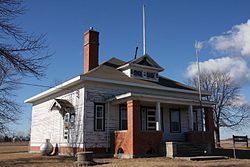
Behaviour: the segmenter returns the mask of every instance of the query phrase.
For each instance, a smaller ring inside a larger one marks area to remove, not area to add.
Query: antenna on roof
[[[138,47],[136,47],[134,59],[138,58],[137,57],[137,55]]]
[[[146,25],[145,10],[145,5],[143,5],[143,55],[147,54],[146,53]]]

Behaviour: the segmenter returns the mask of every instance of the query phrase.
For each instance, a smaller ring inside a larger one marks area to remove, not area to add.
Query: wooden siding
[[[183,97],[191,99],[195,99],[199,96],[190,95],[182,93],[176,93],[156,90],[137,88],[112,84],[104,84],[89,82],[84,85],[78,85],[71,88],[38,101],[33,105],[32,112],[31,143],[31,146],[40,146],[47,138],[51,139],[53,145],[57,144],[60,146],[84,146],[80,143],[84,143],[87,148],[105,148],[110,147],[110,134],[114,131],[119,129],[119,105],[111,105],[105,104],[105,131],[94,131],[94,102],[105,103],[109,99],[117,95],[129,92],[142,93],[148,92],[149,93],[175,97]],[[164,138],[166,141],[175,140],[184,140],[184,133],[188,131],[188,106],[160,104],[163,108],[164,122]],[[70,101],[75,108],[76,116],[76,131],[72,135],[72,140],[69,142],[63,138],[63,119],[59,111],[48,111],[55,98],[66,99]],[[181,133],[170,133],[169,110],[170,107],[181,107]]]
[[[85,133],[84,131],[86,138],[85,137],[86,146],[87,148],[102,147],[110,147],[110,133],[111,133],[119,128],[119,109],[118,105],[112,105],[104,102],[109,99],[124,92],[114,89],[100,88],[87,86],[86,88],[85,86],[85,106],[84,110],[86,115],[85,116],[85,129],[84,127]],[[105,103],[105,131],[94,131],[94,103]]]
[[[187,132],[189,131],[188,126],[188,107],[186,106],[173,105],[169,105],[161,104],[163,107],[164,126],[164,130],[163,137],[164,141],[184,141],[185,139],[185,132]],[[180,109],[181,119],[180,117],[181,123],[181,132],[179,133],[171,133],[170,130],[170,116],[169,109],[171,108],[175,108]]]
[[[35,104],[32,108],[32,113],[31,136],[31,146],[39,146],[46,141],[44,140],[46,139],[50,139],[50,140],[53,145],[57,144],[60,146],[79,146],[80,143],[82,143],[82,116],[82,108],[84,103],[83,102],[82,94],[84,94],[84,88],[76,90],[70,92],[64,91],[64,95],[62,90],[61,95],[47,100],[47,101]],[[63,138],[63,118],[61,113],[57,110],[52,110],[51,112],[50,108],[54,101],[54,98],[62,99],[66,99],[67,100],[73,104],[76,116],[75,129],[70,135],[69,143],[66,139]]]

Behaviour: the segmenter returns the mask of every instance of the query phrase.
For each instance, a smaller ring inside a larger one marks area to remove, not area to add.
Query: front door
[[[141,124],[142,130],[156,130],[156,111],[154,107],[141,107]]]

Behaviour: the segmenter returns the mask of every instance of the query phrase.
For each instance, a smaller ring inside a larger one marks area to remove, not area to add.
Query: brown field
[[[6,143],[4,144],[0,144],[0,167],[59,167],[74,167],[73,163],[76,159],[72,157],[55,156],[51,156],[47,157],[36,154],[27,153],[28,148],[27,143],[23,144],[19,143],[19,144]],[[250,159],[235,159],[219,160],[199,161],[177,160],[170,159],[163,157],[159,157],[155,158],[140,158],[124,160],[111,158],[97,158],[93,159],[97,162],[97,166],[104,167],[109,166],[114,167],[119,166],[123,167],[127,166],[146,167],[151,167],[149,166],[156,167],[171,166],[175,167],[179,166],[184,167],[210,167],[208,166],[215,167],[219,166],[226,167],[232,167],[230,166],[237,167],[235,166],[245,167],[250,166]],[[246,154],[250,154],[249,152]]]
[[[226,140],[222,140],[221,142],[221,146],[224,148],[233,148],[233,143],[232,139],[228,139]],[[237,148],[246,149],[246,143],[244,142],[238,142],[236,143],[235,144],[236,149]],[[249,148],[250,146],[250,140],[248,142],[249,144]]]

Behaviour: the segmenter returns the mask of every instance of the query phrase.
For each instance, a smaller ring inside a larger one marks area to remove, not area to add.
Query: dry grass
[[[226,148],[233,148],[233,143],[232,139],[228,139],[226,140],[222,140],[221,143],[221,147]],[[246,142],[236,142],[235,145],[236,148],[244,149],[248,149],[246,147],[246,145],[247,147]],[[250,140],[248,142],[250,147]]]
[[[125,160],[108,158],[102,159],[95,159],[97,166],[104,167],[128,167],[126,166],[133,167],[161,167],[165,166],[170,167],[180,167],[178,166],[187,167],[218,167],[216,166],[230,167],[234,166],[245,167],[250,166],[250,160],[235,160],[231,159],[227,160],[211,161],[197,161],[175,160],[169,159],[162,157],[157,158],[145,158],[131,159]],[[73,167],[73,163],[75,159],[71,157],[61,157],[57,156],[51,157],[43,157],[39,155],[30,154],[26,153],[20,153],[18,154],[12,154],[15,158],[0,160],[0,167],[13,167],[11,166],[19,167],[59,167],[57,166],[64,167]]]
[[[109,166],[110,167],[125,167],[129,166],[134,167],[161,167],[165,166],[174,167],[210,167],[208,166],[215,167],[219,166],[226,167],[230,167],[234,166],[245,167],[250,166],[250,160],[246,159],[245,160],[233,159],[224,160],[210,161],[196,161],[178,160],[168,159],[164,157],[159,157],[157,158],[140,158],[124,160],[119,159],[107,158],[100,158],[94,159],[98,164],[95,166],[105,167]],[[27,146],[19,145],[13,145],[0,145],[0,167],[73,167],[73,163],[76,159],[72,157],[52,156],[48,157],[41,156],[38,154],[33,154],[27,153]]]
[[[8,153],[14,153],[27,152],[28,148],[28,146],[0,146],[0,155]]]
[[[14,153],[27,152],[28,148],[28,142],[18,142],[14,143],[10,142],[2,142],[4,143],[0,143],[0,156],[3,156],[3,154],[12,153]]]

